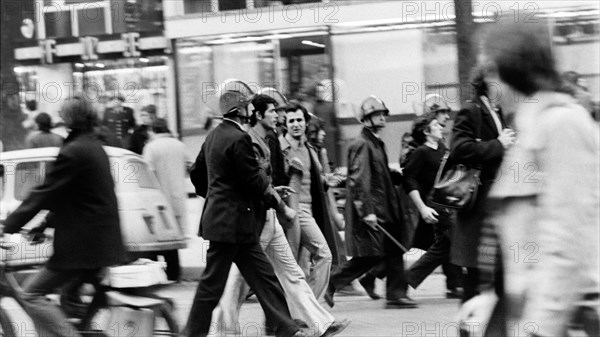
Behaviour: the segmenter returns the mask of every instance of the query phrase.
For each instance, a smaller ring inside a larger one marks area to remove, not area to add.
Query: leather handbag
[[[446,153],[438,170],[434,184],[433,190],[430,199],[431,204],[443,207],[462,210],[466,210],[471,209],[476,199],[478,190],[480,183],[480,169],[475,167],[471,167],[461,164],[455,165],[446,171],[442,178],[442,174],[450,153]]]
[[[472,208],[477,197],[477,194],[480,183],[480,175],[481,171],[480,166],[469,166],[462,164],[455,164],[445,172],[445,166],[451,153],[447,152],[444,156],[437,173],[433,188],[431,192],[430,199],[431,204],[443,207],[461,210],[468,210]],[[482,107],[475,103],[478,107],[477,124],[477,141],[480,141],[481,127],[481,119]]]

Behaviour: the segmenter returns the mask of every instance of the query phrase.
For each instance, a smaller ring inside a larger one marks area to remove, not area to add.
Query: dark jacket
[[[199,235],[205,239],[211,241],[235,243],[254,243],[259,241],[261,230],[264,223],[265,206],[262,200],[269,186],[270,180],[263,169],[259,167],[252,145],[251,137],[232,121],[225,120],[212,131],[208,135],[191,171],[190,176],[195,187],[197,195],[206,198],[200,224]]]
[[[136,153],[142,155],[144,147],[148,141],[149,137],[148,130],[150,127],[146,125],[141,125],[136,127],[131,137],[129,146],[129,150]]]
[[[369,130],[363,129],[359,137],[352,141],[348,150],[348,160],[347,193],[345,209],[347,254],[351,256],[382,256],[388,251],[396,249],[385,238],[381,231],[373,231],[362,219],[369,214],[375,214],[379,219],[380,224],[398,240],[406,246],[406,241],[402,234],[405,230],[398,196],[392,181],[392,175],[389,169],[384,143]]]
[[[128,107],[122,107],[122,110],[118,111],[111,109],[107,109],[104,114],[102,124],[108,128],[108,129],[120,143],[120,147],[125,148],[129,148],[129,144],[131,135],[130,132],[136,127],[136,123],[133,110]]]
[[[499,134],[491,113],[481,99],[477,98],[473,101],[466,102],[464,106],[459,112],[454,122],[453,137],[451,144],[451,162],[481,167],[481,181],[476,200],[472,209],[457,213],[457,224],[451,234],[452,243],[451,254],[451,262],[460,266],[477,267],[477,255],[483,218],[484,202],[495,177],[504,154],[504,148],[497,138]],[[505,126],[502,114],[498,113],[503,129]]]
[[[267,132],[267,137],[268,144],[271,154],[271,162],[272,172],[273,186],[286,186],[290,183],[290,179],[285,170],[285,158],[281,150],[278,134],[273,130]]]
[[[50,226],[55,228],[54,241],[54,253],[47,263],[48,268],[62,270],[95,269],[125,262],[125,252],[120,229],[117,201],[108,157],[94,134],[79,134],[72,132],[66,140],[57,157],[48,171],[43,184],[35,188],[17,209],[5,220],[5,233],[15,233],[41,210],[49,210],[53,216],[48,218]]]

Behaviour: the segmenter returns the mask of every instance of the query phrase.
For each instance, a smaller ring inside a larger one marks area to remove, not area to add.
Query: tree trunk
[[[475,29],[472,12],[472,0],[454,0],[456,11],[456,17],[455,21],[456,27],[456,38],[458,53],[458,69],[461,103],[471,98],[471,87],[469,83],[470,74],[473,66],[475,65],[476,59],[473,37],[474,35]]]

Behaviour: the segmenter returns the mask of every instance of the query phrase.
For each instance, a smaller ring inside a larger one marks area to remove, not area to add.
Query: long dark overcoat
[[[451,263],[465,267],[477,267],[478,246],[480,241],[482,224],[484,213],[484,203],[503,157],[504,149],[498,138],[499,134],[493,118],[490,111],[479,97],[473,101],[466,102],[465,106],[460,110],[455,120],[451,145],[451,162],[481,167],[480,184],[476,200],[471,210],[457,212],[457,224],[451,231]],[[505,127],[502,114],[497,112],[503,128]]]
[[[374,214],[378,217],[381,225],[406,247],[406,231],[398,196],[392,180],[392,176],[388,164],[388,160],[383,142],[367,129],[363,129],[360,135],[351,142],[348,151],[348,174],[346,183],[347,191],[345,210],[347,254],[351,256],[382,256],[388,251],[398,249],[386,239],[381,231],[375,231],[364,223],[363,218],[369,214]]]
[[[65,141],[56,159],[50,167],[42,184],[34,189],[18,208],[5,221],[5,233],[15,233],[41,210],[49,210],[51,215],[47,218],[50,226],[55,228],[54,239],[54,252],[47,264],[49,268],[59,270],[97,269],[102,267],[119,264],[127,260],[121,234],[117,202],[109,159],[96,136],[90,133],[83,134],[73,131]]]

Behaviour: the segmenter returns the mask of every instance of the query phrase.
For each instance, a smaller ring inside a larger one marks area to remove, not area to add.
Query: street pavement
[[[374,301],[364,294],[357,296],[348,296],[337,293],[335,297],[335,306],[329,311],[338,319],[348,319],[352,322],[339,336],[357,337],[370,336],[376,337],[399,336],[441,336],[445,337],[458,336],[458,326],[455,319],[460,300],[445,298],[445,276],[439,273],[435,273],[425,280],[418,290],[410,290],[410,296],[418,302],[419,306],[413,309],[385,309],[385,300]],[[216,337],[235,336],[253,337],[265,336],[262,332],[256,331],[263,326],[264,316],[259,304],[254,300],[243,304],[240,314],[240,334],[226,334],[220,331],[212,335]],[[175,313],[181,328],[185,325],[192,303],[197,283],[189,281],[167,287],[162,291],[163,295],[173,298],[176,304]],[[376,291],[382,295],[386,294],[383,281],[378,280],[376,284]],[[362,291],[361,287],[356,287]]]
[[[400,336],[438,336],[449,337],[458,336],[457,325],[455,321],[456,312],[459,304],[458,300],[445,298],[445,277],[439,273],[434,273],[416,290],[410,290],[410,296],[418,302],[419,306],[413,309],[385,309],[385,300],[372,300],[364,294],[356,296],[347,296],[337,293],[335,297],[335,306],[330,310],[337,319],[348,319],[352,322],[339,336],[356,337],[371,336],[375,337]],[[165,286],[158,293],[174,300],[175,306],[174,313],[180,328],[183,328],[188,317],[197,285],[197,281],[185,281]],[[266,336],[261,332],[264,320],[264,315],[260,306],[254,299],[243,304],[240,314],[240,334],[227,334],[219,332],[212,335],[216,337],[253,337]],[[36,335],[31,321],[14,300],[5,297],[1,304],[11,317],[18,336],[24,337]],[[141,337],[129,330],[123,330],[123,335],[115,334],[113,329],[112,337],[122,336]],[[381,295],[385,294],[384,283],[377,279],[376,290]],[[356,289],[362,289],[359,284]]]

